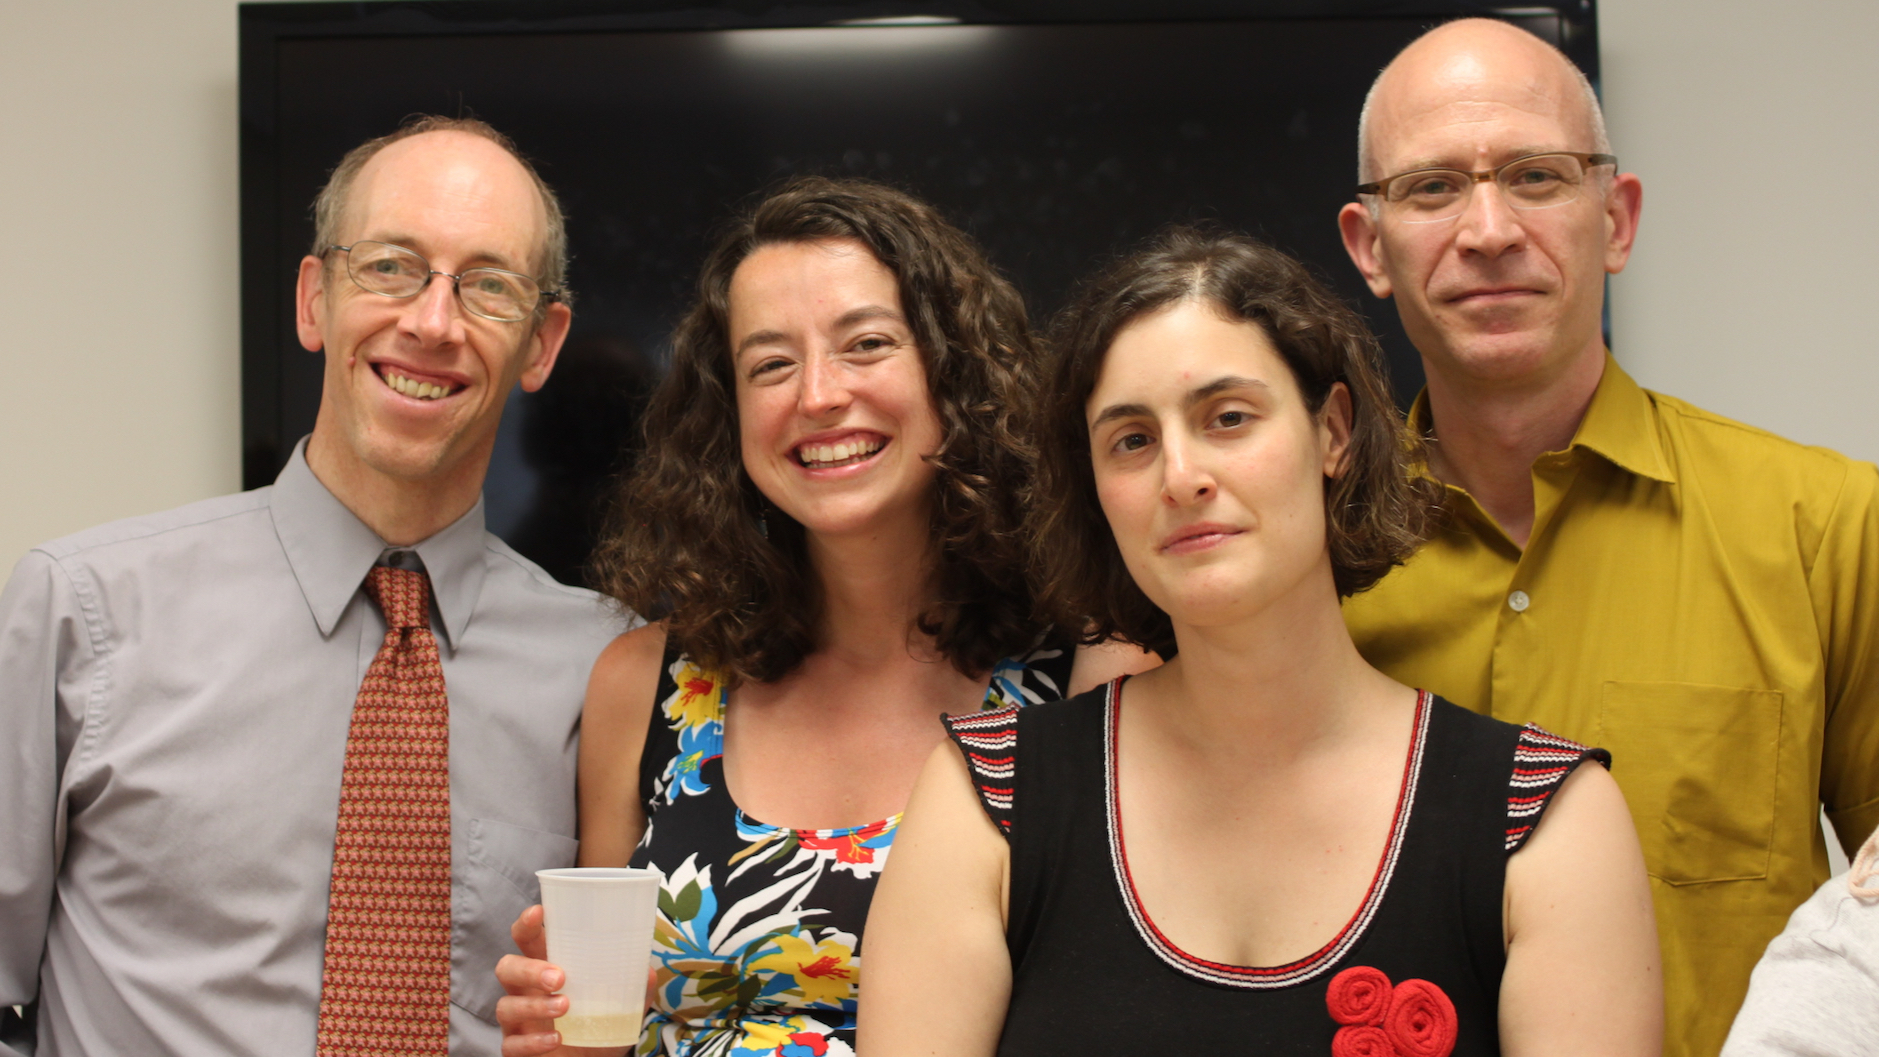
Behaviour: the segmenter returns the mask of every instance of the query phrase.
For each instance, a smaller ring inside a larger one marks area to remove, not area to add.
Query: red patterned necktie
[[[450,814],[448,756],[448,703],[437,644],[429,625],[429,584],[425,573],[379,566],[371,569],[365,587],[385,615],[389,630],[364,678],[353,710],[343,772],[328,915],[317,1057],[373,1057],[390,1054],[448,1054],[450,966]]]

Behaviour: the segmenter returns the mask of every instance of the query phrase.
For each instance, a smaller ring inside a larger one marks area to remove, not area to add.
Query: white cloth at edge
[[[1874,884],[1879,868],[1879,830],[1865,841],[1846,876],[1831,879],[1793,913],[1784,931],[1772,941],[1752,974],[1749,992],[1722,1050],[1721,1057],[1834,1057],[1879,1054],[1879,885]]]

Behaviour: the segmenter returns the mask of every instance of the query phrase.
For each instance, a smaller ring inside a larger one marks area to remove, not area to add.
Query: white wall
[[[1599,0],[1604,93],[1611,135],[1623,168],[1641,174],[1645,191],[1642,227],[1630,267],[1612,283],[1613,350],[1641,383],[1804,442],[1826,445],[1863,459],[1879,459],[1879,209],[1870,181],[1879,176],[1879,69],[1870,50],[1879,38],[1879,4],[1869,0]]]
[[[0,45],[0,121],[0,233],[0,568],[8,567],[33,543],[99,522],[229,491],[239,486],[235,0],[64,0],[55,4],[9,3]],[[1879,356],[1870,337],[1879,269],[1879,197],[1868,185],[1879,176],[1879,80],[1865,51],[1879,35],[1879,5],[1869,0],[1600,0],[1606,91],[1616,152],[1646,183],[1644,226],[1632,267],[1614,283],[1614,331],[1620,357],[1643,382],[1756,424],[1866,458],[1879,457]]]
[[[231,491],[239,486],[236,32],[234,0],[64,0],[58,3],[10,2],[0,34],[0,196],[0,516],[0,567],[9,568],[33,543],[98,522]]]

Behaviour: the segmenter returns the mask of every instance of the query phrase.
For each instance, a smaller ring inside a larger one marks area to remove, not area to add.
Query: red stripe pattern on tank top
[[[1105,778],[1110,856],[1128,915],[1145,944],[1167,964],[1186,975],[1212,983],[1245,990],[1263,990],[1287,987],[1315,977],[1330,969],[1360,940],[1379,911],[1402,850],[1420,776],[1433,698],[1427,691],[1419,691],[1411,739],[1388,842],[1363,902],[1336,937],[1315,953],[1286,965],[1267,967],[1239,966],[1197,958],[1182,950],[1160,932],[1143,907],[1128,867],[1117,783],[1117,733],[1120,714],[1120,691],[1122,678],[1110,683],[1106,696]]]
[[[1551,799],[1572,771],[1588,759],[1595,760],[1609,769],[1611,759],[1608,751],[1588,747],[1550,733],[1530,722],[1519,733],[1509,788],[1506,851],[1510,854],[1519,849],[1531,835]]]
[[[1015,752],[1019,706],[1013,705],[999,709],[966,715],[944,717],[944,723],[949,733],[963,753],[981,802],[989,816],[1002,832],[1008,835],[1012,828],[1015,781]]]

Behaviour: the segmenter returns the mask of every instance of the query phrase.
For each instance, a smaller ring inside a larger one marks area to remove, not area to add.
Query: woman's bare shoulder
[[[1079,646],[1072,670],[1070,684],[1066,696],[1074,696],[1126,675],[1134,675],[1158,667],[1163,659],[1156,653],[1137,646],[1112,639],[1098,644]]]
[[[653,704],[664,657],[667,636],[664,624],[650,623],[616,637],[600,654],[591,673],[585,701],[583,722],[590,736],[595,722],[622,721],[636,717],[643,723]]]
[[[1612,938],[1602,925],[1609,919],[1625,922],[1655,945],[1651,898],[1645,864],[1633,820],[1618,784],[1602,766],[1589,762],[1577,766],[1556,791],[1530,838],[1508,858],[1503,893],[1504,925],[1508,942],[1514,945],[1526,931],[1571,943],[1590,933]]]
[[[644,829],[644,814],[639,800],[640,762],[645,748],[665,647],[665,626],[652,623],[619,636],[603,650],[591,673],[584,705],[578,772],[582,866],[624,866]]]

